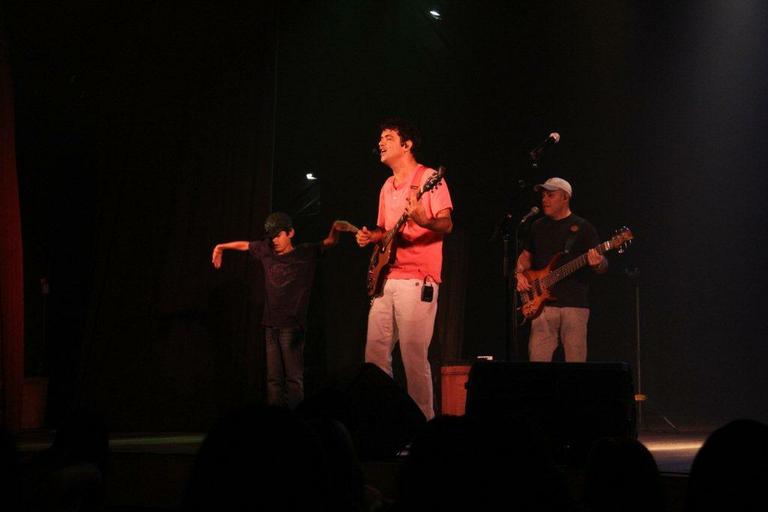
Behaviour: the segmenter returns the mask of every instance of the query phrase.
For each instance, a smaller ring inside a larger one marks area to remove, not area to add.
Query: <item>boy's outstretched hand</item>
[[[221,267],[223,249],[218,245],[214,247],[212,257],[212,263],[215,268],[218,269]]]
[[[358,228],[350,223],[346,221],[342,220],[335,220],[331,228],[330,232],[327,238],[323,242],[323,246],[328,247],[335,245],[338,241],[340,232],[358,233]]]
[[[358,228],[347,221],[343,220],[336,220],[333,225],[333,229],[337,231],[341,231],[345,232],[356,233],[358,230]]]

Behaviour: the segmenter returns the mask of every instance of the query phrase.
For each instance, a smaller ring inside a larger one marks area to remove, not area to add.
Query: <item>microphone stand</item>
[[[515,273],[511,271],[508,264],[506,269],[507,309],[506,317],[507,321],[507,360],[510,361],[510,343],[512,343],[515,349],[515,357],[518,362],[523,360],[518,339],[518,308],[519,299],[516,290],[516,282]],[[514,230],[514,248],[513,253],[515,259],[512,265],[516,266],[519,253],[519,229],[521,224],[517,223]],[[508,250],[509,240],[509,231],[505,236],[505,251]]]
[[[513,281],[512,277],[514,274],[510,273],[509,249],[510,235],[509,225],[511,214],[506,214],[503,239],[503,273],[505,289],[505,360],[510,362],[510,347],[513,340],[517,345],[517,327],[516,310],[517,296],[512,289]],[[517,227],[515,230],[515,246],[513,254],[517,255]],[[516,346],[516,356],[519,356],[519,351]]]
[[[516,282],[515,273],[510,270],[516,265],[520,250],[520,228],[528,222],[516,223],[513,230],[510,225],[513,217],[509,212],[505,217],[503,231],[503,274],[505,286],[505,355],[507,361],[511,361],[512,353],[511,347],[514,346],[514,356],[516,361],[522,361],[523,357],[518,339],[518,330],[519,324],[518,320],[519,298],[516,292]]]
[[[507,224],[504,231],[504,264],[505,294],[506,360],[510,361],[510,345],[514,343],[516,360],[520,362],[524,360],[518,337],[519,326],[518,319],[519,297],[516,291],[516,281],[515,274],[509,272],[509,245],[510,231]],[[519,231],[521,226],[525,225],[527,221],[516,223],[514,231],[514,265],[516,266],[520,251],[519,244]],[[529,153],[531,169],[537,171],[539,157],[542,149],[537,148]],[[519,180],[518,200],[522,194],[522,190],[526,188],[524,180]],[[506,218],[507,222],[512,218],[512,214],[507,214]]]
[[[506,359],[510,361],[510,345],[514,343],[517,361],[523,361],[523,356],[518,337],[518,302],[519,298],[516,292],[516,279],[509,269],[509,245],[510,233],[509,224],[512,214],[508,213],[505,218],[504,234],[503,239],[504,243],[503,272],[505,283],[505,325]],[[558,133],[552,132],[546,141],[529,152],[529,160],[532,171],[539,171],[539,159],[545,147],[551,143],[557,144],[561,138]],[[516,223],[514,231],[514,249],[515,267],[520,253],[519,242],[519,231],[521,226],[527,224],[528,218],[524,221]],[[518,201],[527,184],[522,180],[518,180],[519,189],[517,197]]]
[[[635,322],[635,359],[636,381],[636,391],[634,396],[636,405],[636,424],[638,430],[647,430],[645,412],[655,412],[645,407],[645,403],[649,397],[644,393],[642,385],[641,356],[641,341],[640,292],[639,269],[636,267],[632,269],[626,268],[624,272],[631,282],[634,288]],[[666,415],[656,412],[657,415],[676,432],[680,432],[678,428]]]
[[[516,279],[513,272],[510,272],[510,259],[509,242],[512,235],[509,224],[513,218],[512,212],[506,214],[504,221],[503,234],[503,274],[505,286],[505,330],[506,360],[510,362],[511,352],[510,348],[513,343],[515,347],[515,356],[517,361],[523,361],[523,356],[518,337],[518,295],[516,291]],[[514,264],[516,266],[520,251],[519,244],[519,229],[527,222],[516,222],[513,235],[514,241],[513,255],[515,259]],[[537,171],[539,166],[539,158],[544,148],[544,143],[529,153],[529,161],[532,170]],[[520,201],[523,190],[528,186],[524,180],[518,180],[518,188],[515,199]],[[556,138],[555,143],[559,141],[559,134],[555,134]]]
[[[508,247],[509,243],[509,231],[507,231],[504,238],[505,242],[505,276],[507,295],[507,313],[506,317],[507,321],[507,360],[509,360],[510,353],[509,344],[513,344],[515,348],[515,356],[517,361],[524,361],[524,356],[523,351],[518,340],[518,335],[520,323],[518,322],[519,300],[519,296],[516,290],[516,285],[517,281],[514,272],[509,271]],[[526,219],[522,222],[518,222],[515,226],[514,233],[514,249],[513,253],[515,258],[514,263],[515,268],[520,252],[520,228],[530,223],[530,219]]]
[[[505,361],[511,361],[511,344],[517,342],[517,323],[516,319],[517,299],[514,289],[514,273],[510,271],[510,263],[515,266],[518,250],[518,225],[513,231],[512,224],[516,215],[512,212],[516,210],[515,205],[519,205],[523,192],[527,187],[527,183],[523,180],[517,180],[517,187],[513,191],[508,211],[500,222],[495,233],[490,239],[495,239],[500,231],[502,235],[503,249],[502,273],[504,281],[504,310],[505,332]],[[510,239],[514,235],[514,247],[510,251]],[[516,346],[515,351],[516,357],[519,361],[519,351]],[[512,257],[516,258],[514,262],[510,261]]]

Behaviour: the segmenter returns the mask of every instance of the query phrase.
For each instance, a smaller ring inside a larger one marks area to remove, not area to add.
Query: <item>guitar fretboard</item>
[[[552,271],[542,279],[543,284],[548,288],[586,265],[588,261],[586,252],[578,257],[566,263],[560,267]],[[601,255],[612,248],[611,241],[606,241],[593,248]]]

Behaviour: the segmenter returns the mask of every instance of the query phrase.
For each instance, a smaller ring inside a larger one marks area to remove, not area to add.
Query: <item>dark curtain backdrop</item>
[[[53,391],[52,414],[54,423],[75,406],[104,410],[112,427],[119,430],[204,430],[223,410],[260,398],[263,369],[260,353],[261,275],[244,254],[226,255],[223,269],[216,272],[209,261],[215,242],[258,238],[270,203],[274,126],[275,3],[266,2],[247,7],[197,3],[182,6],[163,2],[140,2],[119,8],[79,6],[14,9],[18,61],[27,115],[33,117],[39,107],[42,119],[27,120],[23,168],[33,185],[28,202],[46,203],[39,222],[63,231],[39,234],[47,243],[43,251],[52,261],[49,353]],[[45,67],[58,88],[47,89],[38,82]],[[60,159],[39,157],[41,142]]]
[[[270,204],[295,215],[298,242],[321,239],[335,217],[366,226],[374,222],[378,189],[389,173],[372,154],[381,118],[402,114],[417,121],[425,135],[422,162],[446,166],[455,206],[455,231],[446,239],[444,280],[433,350],[435,365],[483,355],[505,356],[505,315],[498,222],[509,212],[516,220],[538,201],[530,186],[556,174],[574,184],[573,210],[595,223],[604,239],[623,224],[632,228],[637,241],[624,256],[611,254],[611,273],[594,281],[589,359],[636,361],[636,293],[639,289],[643,382],[649,408],[683,425],[721,422],[740,415],[768,420],[764,307],[766,155],[760,140],[766,125],[766,5],[756,0],[641,5],[635,2],[382,2],[285,0],[256,7],[142,2],[116,8],[14,6],[8,9],[14,61],[27,290],[36,298],[39,276],[51,278],[48,314],[30,300],[26,312],[29,361],[51,375],[54,413],[78,401],[103,408],[120,429],[173,430],[205,428],[221,410],[263,396],[259,332],[261,294],[258,268],[241,255],[227,255],[222,272],[210,269],[210,251],[214,242],[258,236]],[[362,361],[367,309],[363,285],[368,256],[347,235],[322,263],[313,297],[307,347],[307,388],[311,393],[336,371]],[[563,137],[533,170],[525,153],[555,130]],[[30,353],[30,342],[42,338],[44,350]],[[47,317],[49,337],[41,336],[39,326]],[[433,7],[442,13],[439,22],[427,13]],[[526,330],[512,354],[525,346]]]

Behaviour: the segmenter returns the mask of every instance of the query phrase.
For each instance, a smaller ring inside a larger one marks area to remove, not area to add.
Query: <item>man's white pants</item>
[[[429,283],[434,289],[432,302],[421,301],[422,279],[386,279],[382,296],[375,298],[369,313],[365,361],[374,363],[392,377],[392,354],[395,344],[399,341],[401,354],[406,376],[408,393],[422,411],[428,420],[434,417],[433,400],[433,387],[430,363],[428,359],[428,352],[434,329],[438,296],[438,284]]]

